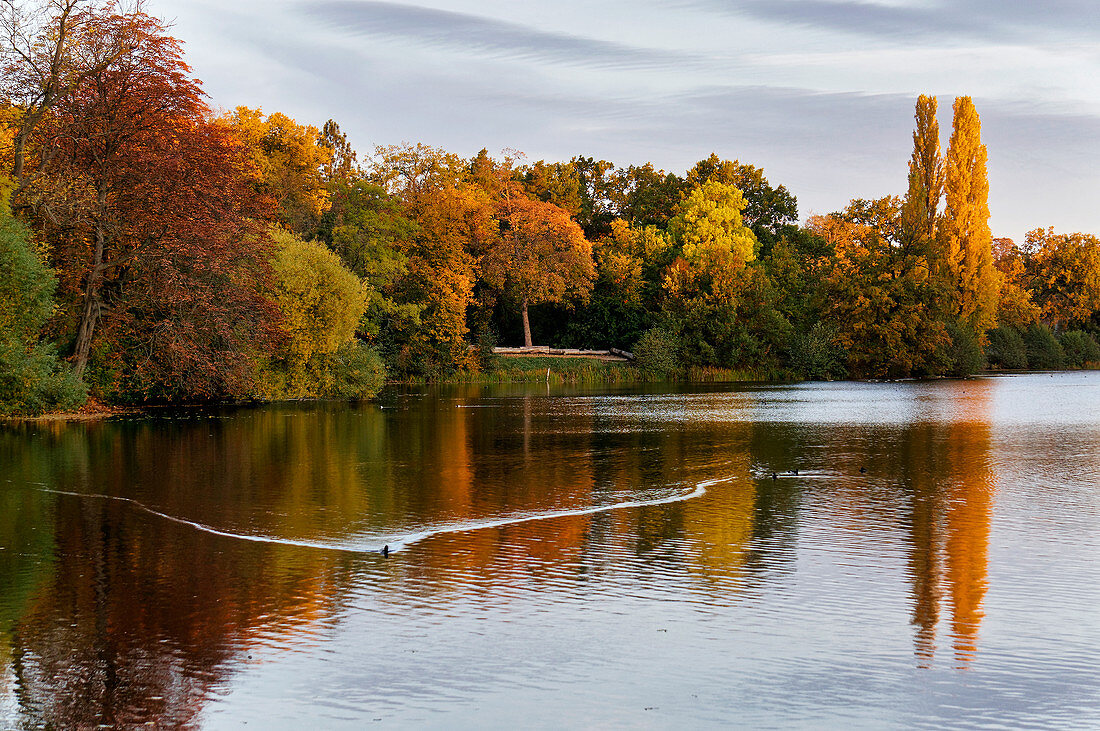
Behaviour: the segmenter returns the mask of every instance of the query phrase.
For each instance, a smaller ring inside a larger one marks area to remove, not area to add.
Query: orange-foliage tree
[[[528,311],[530,305],[561,301],[567,294],[587,295],[591,290],[595,272],[591,245],[580,228],[566,211],[553,204],[532,200],[518,193],[510,193],[503,197],[496,208],[501,227],[501,237],[485,253],[482,259],[483,276],[491,283],[505,291],[521,306],[525,346],[532,346],[532,339]]]
[[[400,371],[438,374],[467,364],[466,311],[471,302],[476,275],[476,258],[498,234],[490,196],[482,187],[466,181],[466,168],[457,156],[423,145],[380,148],[372,172],[374,180],[385,187],[400,203],[402,214],[415,224],[415,229],[408,240],[395,242],[404,258],[406,273],[393,286],[394,296],[403,302],[415,305],[420,316],[394,321],[396,332],[390,333],[396,351],[391,358]]]
[[[245,146],[259,174],[255,182],[258,194],[273,198],[276,206],[275,217],[287,230],[304,235],[313,233],[329,204],[329,193],[322,178],[333,165],[336,150],[321,142],[321,133],[315,126],[301,124],[281,113],[273,113],[264,118],[262,111],[241,106],[221,119],[219,123],[229,127]]]

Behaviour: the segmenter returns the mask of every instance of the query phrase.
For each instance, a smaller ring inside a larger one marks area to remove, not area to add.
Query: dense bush
[[[1022,336],[1027,349],[1027,358],[1029,367],[1033,369],[1055,369],[1063,367],[1065,362],[1065,355],[1061,345],[1048,326],[1037,323],[1032,323]]]
[[[957,377],[963,377],[971,375],[981,370],[985,364],[985,357],[977,337],[969,328],[949,324],[946,329],[951,338],[951,345],[948,352],[949,362],[947,374]]]
[[[287,336],[283,346],[262,369],[258,392],[263,398],[367,398],[377,391],[384,377],[383,363],[375,351],[359,344],[355,339],[356,328],[367,307],[367,293],[361,280],[344,266],[338,257],[318,242],[306,241],[280,230],[273,230],[272,235],[277,250],[272,262],[276,277],[276,298],[283,315]]]
[[[1092,336],[1082,330],[1074,330],[1061,333],[1058,338],[1065,355],[1065,365],[1072,367],[1082,367],[1090,363],[1100,362],[1100,346]]]
[[[674,374],[679,371],[681,364],[680,353],[681,345],[679,337],[672,329],[665,326],[658,326],[645,331],[634,347],[634,354],[637,360],[638,367],[647,372],[658,375],[667,376]]]
[[[51,408],[71,408],[86,399],[86,393],[81,383],[73,378],[67,366],[59,361],[52,347],[38,341],[40,330],[53,311],[53,295],[56,285],[55,275],[41,260],[32,247],[27,230],[11,216],[5,193],[0,205],[0,414],[37,414]],[[0,193],[5,188],[4,181],[0,179]]]
[[[364,399],[373,397],[379,390],[383,384],[386,372],[382,359],[374,349],[362,343],[349,343],[337,350],[329,370],[332,375],[332,380],[324,395],[332,398],[347,399]]]
[[[988,332],[989,344],[986,349],[986,356],[990,364],[1009,369],[1024,369],[1028,368],[1027,349],[1020,331],[1010,326],[1001,326]]]
[[[832,380],[846,377],[845,357],[843,352],[836,342],[835,331],[819,322],[814,324],[808,332],[793,335],[789,348],[789,364],[791,369],[801,377],[811,380]]]

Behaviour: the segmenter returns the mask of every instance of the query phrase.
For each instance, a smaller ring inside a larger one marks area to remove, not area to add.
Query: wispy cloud
[[[590,67],[601,69],[646,69],[693,65],[699,60],[692,54],[637,47],[599,39],[542,30],[529,26],[471,14],[372,0],[331,0],[299,3],[300,11],[327,28],[351,34],[418,44],[424,47],[443,49],[489,58]]]
[[[1069,33],[1084,37],[1100,30],[1100,19],[1091,0],[946,0],[899,3],[874,2],[855,0],[688,0],[685,4],[715,11],[773,21],[788,26],[799,26],[891,40],[906,38],[924,41],[971,39],[987,41],[1016,41],[1040,37],[1047,32],[1062,34]]]

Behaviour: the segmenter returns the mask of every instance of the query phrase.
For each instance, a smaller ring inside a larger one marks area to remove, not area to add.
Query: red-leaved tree
[[[51,145],[46,172],[69,200],[81,200],[62,221],[40,220],[54,242],[55,263],[69,296],[69,326],[73,334],[72,359],[76,374],[82,376],[93,354],[117,376],[115,386],[138,398],[208,398],[248,392],[255,359],[279,336],[276,309],[266,293],[270,274],[261,222],[270,212],[270,201],[256,200],[248,181],[256,174],[239,142],[223,127],[210,121],[201,86],[183,60],[180,42],[168,35],[162,22],[140,12],[110,12],[81,27],[86,57],[112,59],[101,68],[90,68],[72,90],[54,103],[41,128],[40,146]]]

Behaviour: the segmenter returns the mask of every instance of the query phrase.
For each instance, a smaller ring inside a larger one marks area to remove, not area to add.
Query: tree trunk
[[[84,300],[74,351],[73,366],[75,378],[81,379],[88,361],[91,344],[101,307],[99,293],[104,271],[103,263],[106,235],[101,221],[95,225],[95,245],[93,262],[85,283]]]
[[[74,352],[73,371],[76,378],[81,380],[89,358],[90,347],[100,311],[99,288],[100,273],[96,267],[88,275],[88,281],[85,288],[83,307]]]
[[[522,315],[524,331],[524,343],[526,347],[532,347],[532,339],[528,313],[528,300],[524,298],[522,305]]]

